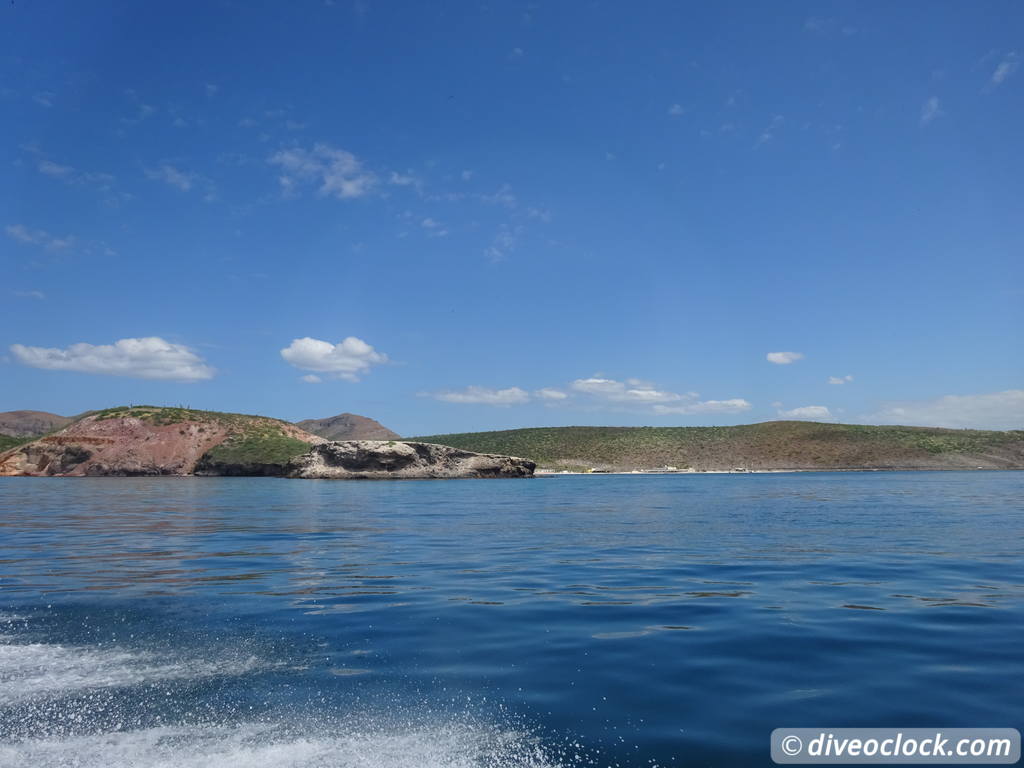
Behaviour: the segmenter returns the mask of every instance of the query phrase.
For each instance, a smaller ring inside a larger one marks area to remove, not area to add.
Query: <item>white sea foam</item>
[[[408,727],[398,725],[359,727],[348,726],[304,728],[252,724],[230,727],[170,727],[108,733],[53,740],[30,740],[0,746],[0,768],[73,766],[77,768],[344,768],[552,768],[564,764],[547,757],[538,741],[528,734],[475,723],[452,722],[443,725]]]
[[[73,694],[86,690],[140,685],[172,680],[181,680],[240,675],[258,669],[262,663],[254,656],[173,659],[147,652],[100,649],[52,644],[0,644],[0,706],[7,706],[42,697]]]

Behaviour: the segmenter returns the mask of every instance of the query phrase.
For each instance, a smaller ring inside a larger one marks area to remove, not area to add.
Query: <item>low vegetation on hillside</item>
[[[445,444],[473,451],[514,455],[528,458],[547,468],[652,469],[667,466],[704,470],[742,467],[752,469],[884,468],[954,468],[959,467],[1024,468],[1024,431],[1009,432],[912,427],[852,425],[791,421],[724,427],[560,427],[424,436],[410,439]]]
[[[16,437],[0,434],[0,453],[8,450],[22,444],[29,442],[35,438],[31,437]]]
[[[92,417],[98,421],[116,418],[134,417],[158,427],[185,422],[213,422],[229,428],[246,428],[256,422],[283,426],[286,422],[262,416],[223,412],[192,409],[183,407],[170,407],[143,405],[132,405],[128,406],[119,406],[86,413],[78,418]]]
[[[233,435],[206,453],[203,458],[203,463],[222,465],[283,465],[292,459],[308,451],[311,447],[308,443],[277,431],[270,430],[254,431]]]

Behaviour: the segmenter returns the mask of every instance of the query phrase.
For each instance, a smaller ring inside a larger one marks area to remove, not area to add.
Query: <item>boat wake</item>
[[[229,726],[162,727],[131,731],[100,733],[54,740],[28,740],[0,746],[0,767],[31,766],[42,768],[72,765],[79,768],[195,768],[214,766],[229,768],[491,768],[552,768],[568,763],[552,760],[535,738],[521,732],[472,723],[453,722],[429,727],[398,723],[385,726],[338,724],[340,731],[312,729],[308,726],[248,724]]]
[[[287,693],[303,686],[297,678],[313,673],[305,666],[270,659],[272,655],[222,644],[164,649],[36,642],[42,638],[24,633],[31,622],[3,615],[8,621],[0,640],[0,768],[130,768],[270,768],[551,768],[582,763],[580,758],[552,751],[533,731],[502,711],[457,708],[449,697],[446,705],[396,694],[364,698],[334,673],[323,683],[305,681],[307,693],[297,698]],[[339,686],[348,695],[332,697],[322,685]]]
[[[38,643],[28,644],[0,644],[0,706],[7,706],[50,696],[66,696],[89,690],[135,686],[175,680],[193,680],[246,674],[267,666],[253,655],[218,658],[191,658],[169,660],[154,652],[97,649]]]

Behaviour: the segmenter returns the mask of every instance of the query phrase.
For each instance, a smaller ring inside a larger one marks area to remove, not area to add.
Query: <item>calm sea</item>
[[[510,481],[337,482],[266,479],[0,479],[0,765],[110,767],[276,766],[301,767],[724,766],[769,765],[768,735],[781,726],[1023,726],[1024,717],[1024,473],[973,472],[579,477]]]

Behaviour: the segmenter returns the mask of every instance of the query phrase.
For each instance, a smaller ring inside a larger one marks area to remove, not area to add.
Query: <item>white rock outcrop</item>
[[[536,464],[526,459],[492,454],[479,454],[443,445],[413,442],[360,440],[329,442],[314,446],[310,451],[292,460],[285,469],[285,476],[295,478],[324,479],[405,479],[428,478],[507,478],[532,477]]]

